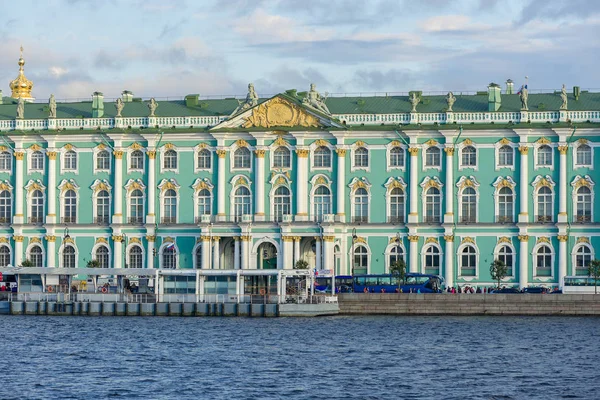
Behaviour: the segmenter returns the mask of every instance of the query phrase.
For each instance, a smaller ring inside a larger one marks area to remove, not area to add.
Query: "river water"
[[[0,399],[288,399],[465,399],[600,398],[598,372],[600,365],[600,318],[547,317],[353,317],[252,319],[248,318],[72,317],[0,316],[0,347],[3,369]]]

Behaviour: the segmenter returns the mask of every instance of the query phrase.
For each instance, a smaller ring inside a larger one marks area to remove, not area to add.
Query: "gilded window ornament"
[[[66,151],[70,151],[73,150],[74,146],[72,144],[68,143],[69,144],[65,144],[63,147]]]
[[[435,146],[439,143],[436,140],[432,139],[429,140],[424,143],[424,144],[430,147],[433,146]]]
[[[276,140],[273,143],[273,145],[278,146],[288,146],[289,144],[282,136],[278,136]]]
[[[545,243],[549,244],[551,243],[549,238],[547,237],[538,237],[536,243],[536,244]]]
[[[133,237],[129,239],[129,243],[132,244],[134,243],[141,244],[141,242],[140,238],[134,237]]]
[[[33,145],[29,147],[29,150],[34,151],[38,151],[42,150],[42,147],[38,144],[37,143],[33,144]]]
[[[505,237],[500,237],[498,240],[498,244],[506,243],[508,244],[512,244],[511,239],[509,237],[503,236]]]
[[[468,187],[472,188],[477,189],[480,185],[477,181],[474,176],[468,176],[470,177],[463,176],[462,175],[460,179],[457,183],[456,185],[460,190],[464,189]]]
[[[505,137],[503,138],[498,142],[499,144],[505,146],[503,145],[507,145],[511,144],[510,140],[507,138]]]
[[[425,244],[433,243],[434,244],[439,244],[439,242],[437,238],[433,237],[428,237],[427,239],[426,237]]]
[[[29,239],[29,243],[31,244],[36,243],[41,243],[41,239],[37,237],[33,237]]]
[[[543,186],[547,187],[551,189],[555,186],[555,184],[552,179],[548,174],[544,177],[540,176],[539,174],[533,182],[532,181],[532,185],[536,190]]]
[[[361,140],[358,140],[358,141],[354,143],[356,147],[365,147],[365,142]]]
[[[139,150],[143,149],[143,146],[138,143],[139,142],[135,142],[129,146],[130,149],[135,150]]]
[[[588,237],[579,237],[577,240],[577,244],[581,243],[588,244],[589,246],[590,242],[590,241]]]
[[[584,177],[578,175],[572,180],[571,185],[575,191],[582,187],[586,187],[592,190],[595,185],[595,183],[594,183],[589,175],[585,175]]]
[[[235,143],[237,146],[238,147],[249,147],[249,143],[242,139],[240,139],[235,142]]]
[[[314,142],[315,146],[319,147],[323,146],[327,147],[329,144],[330,143],[322,139],[319,139]]]
[[[471,139],[468,138],[466,139],[462,142],[463,147],[464,146],[468,146],[473,145],[473,141]]]
[[[464,244],[469,243],[475,245],[475,240],[471,237],[463,237],[461,241],[461,245]]]
[[[542,137],[535,142],[539,145],[545,145],[551,143],[551,142],[548,138],[544,137]]]
[[[163,239],[163,243],[175,243],[175,241],[173,237],[168,236]]]
[[[170,143],[167,143],[162,147],[166,150],[173,150],[175,148],[174,144]]]
[[[108,246],[108,241],[107,239],[103,237],[100,237],[96,239],[95,244],[107,244]]]
[[[495,182],[491,185],[496,188],[497,191],[505,187],[512,189],[514,189],[516,185],[516,184],[512,178],[512,177],[508,176],[505,178],[500,176],[494,181]]]
[[[367,244],[366,238],[362,237],[357,237],[354,241],[355,245],[356,243],[360,243]]]

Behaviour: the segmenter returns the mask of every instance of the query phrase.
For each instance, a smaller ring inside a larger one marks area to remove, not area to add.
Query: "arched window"
[[[67,190],[64,196],[64,206],[63,223],[76,223],[77,207],[77,198],[76,194],[74,190]]]
[[[575,275],[586,276],[588,275],[588,270],[589,264],[592,259],[592,255],[591,250],[588,246],[581,245],[575,252]]]
[[[514,162],[513,157],[514,157],[514,153],[513,148],[507,145],[503,145],[498,151],[498,166],[503,167],[512,167]]]
[[[575,206],[576,210],[576,222],[591,222],[592,218],[592,193],[589,187],[583,186],[578,188],[576,194],[576,202]]]
[[[274,220],[279,222],[283,220],[283,215],[291,215],[291,203],[290,192],[288,188],[283,186],[279,186],[275,191],[274,196]]]
[[[135,246],[130,247],[129,251],[128,264],[126,267],[131,268],[143,268],[143,261],[142,248],[139,246],[135,245]]]
[[[175,247],[173,244],[169,245],[168,245],[163,248],[162,257],[162,268],[169,269],[175,269],[177,265],[176,260],[176,256],[177,256]]]
[[[251,154],[249,149],[245,147],[241,147],[236,149],[234,153],[234,168],[239,169],[251,169]]]
[[[396,146],[398,147],[393,147],[390,151],[390,167],[400,167],[404,166],[404,150],[400,147]]]
[[[11,264],[11,250],[9,246],[3,245],[4,246],[0,246],[0,267],[5,267]]]
[[[40,171],[44,170],[44,155],[39,151],[34,151],[31,155],[31,170]]]
[[[545,245],[541,245],[538,249],[536,253],[536,276],[551,276],[552,274],[551,267],[552,269],[552,251],[550,247]]]
[[[537,222],[552,222],[553,218],[552,216],[553,212],[552,201],[552,191],[548,186],[543,186],[538,189],[537,196]]]
[[[71,150],[70,150],[65,153],[64,164],[65,170],[76,170],[77,168],[77,155],[75,151]]]
[[[75,249],[73,246],[67,245],[63,247],[63,258],[62,267],[65,268],[75,268],[76,266],[76,256]]]
[[[552,166],[552,149],[551,147],[547,145],[542,145],[544,146],[539,147],[537,151],[537,165],[540,166],[548,166],[546,167]]]
[[[197,157],[197,169],[210,169],[211,167],[211,152],[207,149],[202,149],[198,152]]]
[[[143,170],[144,160],[144,156],[143,152],[139,150],[134,150],[130,155],[130,170]]]
[[[129,223],[142,223],[144,214],[144,202],[142,190],[136,189],[131,192],[130,196],[129,219]]]
[[[203,267],[202,264],[202,245],[200,245],[196,247],[194,256],[195,256],[196,267],[197,269],[201,269]]]
[[[361,245],[357,245],[359,246],[355,246],[353,258],[354,262],[353,274],[366,274],[368,271],[368,251],[366,247]]]
[[[497,259],[505,264],[507,268],[507,276],[513,276],[514,260],[514,255],[511,247],[504,245],[499,250],[497,255]]]
[[[432,223],[440,222],[441,216],[441,196],[440,191],[436,188],[432,187],[427,190],[425,198],[425,213],[424,218],[425,222]]]
[[[35,245],[30,249],[29,256],[29,260],[33,263],[33,267],[35,267],[39,268],[43,267],[43,252],[40,246]]]
[[[101,224],[105,224],[109,223],[110,207],[109,198],[109,194],[106,190],[102,190],[98,192],[96,199],[96,223]]]
[[[107,247],[105,246],[98,246],[95,253],[95,258],[99,263],[99,267],[102,268],[109,268],[109,251]]]
[[[354,192],[353,201],[353,207],[354,211],[353,220],[355,222],[368,222],[369,210],[369,202],[368,193],[365,188],[359,188]]]
[[[110,168],[110,155],[108,151],[104,150],[97,152],[96,163],[96,169],[99,170],[109,170]]]
[[[199,217],[202,215],[211,215],[211,192],[207,189],[203,189],[198,192],[197,196],[198,204],[197,216]]]
[[[425,152],[425,166],[432,167],[440,167],[441,165],[441,153],[439,148],[434,146],[428,148]]]
[[[282,146],[280,146],[274,151],[274,155],[273,166],[276,168],[290,168],[291,163],[290,158],[290,152],[286,147]]]
[[[4,151],[0,153],[0,170],[3,171],[11,171],[12,163],[12,158],[10,153],[5,151]]]
[[[465,146],[462,150],[461,165],[464,167],[472,167],[476,166],[476,149],[472,146]]]
[[[235,221],[240,221],[243,215],[251,215],[251,196],[250,192],[248,188],[244,186],[241,186],[236,189],[234,196],[234,215]]]
[[[318,146],[314,151],[313,163],[313,167],[318,168],[331,168],[331,151],[325,146]]]
[[[355,167],[362,167],[366,168],[369,164],[369,160],[368,151],[367,149],[363,147],[358,147],[354,152],[354,157]]]
[[[425,251],[425,274],[432,274],[439,275],[441,262],[440,251],[436,246],[429,246]]]
[[[588,166],[592,165],[592,150],[590,146],[586,144],[582,144],[577,147],[576,154],[576,165],[579,166]]]
[[[164,153],[163,162],[163,167],[164,169],[175,170],[177,169],[177,152],[174,150],[168,150]]]
[[[177,211],[177,195],[174,189],[167,189],[164,194],[163,215],[163,223],[176,223]]]
[[[497,222],[504,223],[509,222],[513,222],[514,208],[514,195],[512,189],[504,187],[499,190],[498,195],[498,215]]]
[[[12,201],[10,192],[8,190],[4,190],[0,192],[0,223],[10,223],[12,215]]]
[[[42,192],[39,190],[34,190],[31,194],[30,201],[31,199],[30,208],[30,223],[43,223],[44,214],[43,210],[44,206],[44,200]]]
[[[313,216],[314,220],[318,222],[323,221],[323,215],[331,213],[331,193],[329,189],[325,186],[320,186],[315,189],[314,195],[314,199]]]
[[[390,204],[389,223],[403,223],[404,221],[405,199],[403,190],[400,188],[393,188],[390,193]]]
[[[389,266],[390,266],[394,265],[397,261],[402,260],[404,260],[404,254],[403,250],[401,246],[397,244],[390,249],[389,258]]]
[[[476,276],[477,259],[476,254],[476,250],[473,246],[467,245],[462,250],[460,255],[461,265],[461,276]]]
[[[476,222],[477,198],[475,189],[471,187],[467,187],[462,190],[461,196],[461,210],[460,221],[464,223],[472,223]]]

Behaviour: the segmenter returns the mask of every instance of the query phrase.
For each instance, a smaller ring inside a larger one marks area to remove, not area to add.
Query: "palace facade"
[[[19,77],[11,83],[13,97],[1,97],[0,113],[0,266],[21,265],[25,259],[40,267],[84,267],[92,259],[104,267],[238,269],[294,268],[299,260],[305,260],[310,268],[335,270],[336,274],[384,273],[397,258],[404,258],[410,271],[443,275],[447,285],[492,285],[489,266],[496,258],[510,266],[506,284],[558,286],[565,275],[587,275],[587,266],[600,242],[600,228],[595,189],[598,174],[594,164],[600,146],[600,94],[573,89],[573,93],[514,94],[510,80],[505,90],[492,83],[483,93],[428,96],[416,91],[404,96],[323,97],[314,88],[301,94],[293,90],[260,100],[252,88],[245,99],[202,99],[196,94],[179,101],[141,100],[126,90],[117,102],[108,101],[97,91],[88,102],[33,102],[31,82],[26,79],[21,58]]]

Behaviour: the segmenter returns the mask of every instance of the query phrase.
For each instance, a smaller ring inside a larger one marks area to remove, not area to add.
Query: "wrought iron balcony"
[[[107,225],[110,223],[110,219],[109,216],[98,216],[94,217],[94,223],[100,225]]]
[[[550,215],[537,215],[536,217],[536,221],[542,223],[552,222],[552,216]]]
[[[427,223],[440,223],[441,219],[440,216],[424,216],[423,219],[424,222]]]
[[[64,216],[62,217],[61,218],[61,223],[65,224],[68,223],[76,223],[76,216]]]
[[[368,221],[368,216],[353,216],[352,218],[352,222],[357,223],[367,223]]]
[[[496,217],[496,221],[499,223],[512,223],[513,221],[513,216],[503,215],[497,215]]]
[[[577,215],[576,217],[576,221],[579,223],[590,223],[591,221],[591,215]]]
[[[388,223],[397,224],[401,224],[405,222],[405,220],[404,215],[401,215],[397,216],[388,216]]]
[[[140,216],[132,216],[128,217],[128,223],[131,224],[137,224],[135,225],[143,224],[144,222],[144,217]]]
[[[162,217],[161,219],[161,223],[164,224],[175,224],[176,222],[176,217]]]
[[[28,218],[29,225],[30,224],[39,225],[43,224],[44,220],[44,218],[40,216],[32,216]]]
[[[460,218],[460,222],[463,223],[475,223],[476,221],[475,216],[461,216]]]

